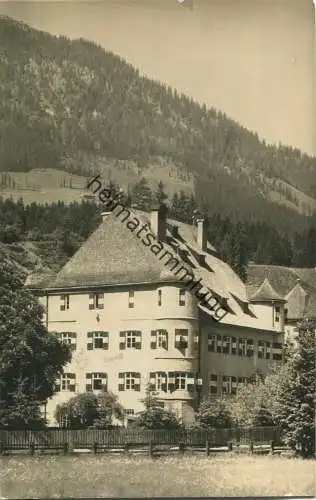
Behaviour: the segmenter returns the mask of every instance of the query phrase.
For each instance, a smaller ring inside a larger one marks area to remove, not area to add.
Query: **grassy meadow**
[[[315,461],[269,456],[232,455],[226,454],[207,457],[187,455],[180,457],[151,458],[144,456],[83,455],[73,456],[10,456],[1,458],[0,483],[0,498],[12,498],[111,497],[120,497],[195,496],[301,496],[308,495],[312,496],[316,493],[315,482]]]

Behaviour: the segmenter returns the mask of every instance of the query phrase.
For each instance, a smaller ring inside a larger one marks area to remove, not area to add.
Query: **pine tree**
[[[159,205],[163,203],[165,203],[168,198],[168,196],[165,191],[165,187],[162,181],[159,181],[157,188],[154,194],[156,200]]]
[[[315,450],[315,391],[316,369],[315,365],[316,355],[316,342],[315,338],[316,330],[316,322],[311,320],[304,320],[299,324],[298,329],[297,345],[287,362],[288,368],[288,376],[284,380],[278,392],[278,398],[276,406],[276,417],[284,433],[286,442],[292,450],[304,457],[314,456]]]

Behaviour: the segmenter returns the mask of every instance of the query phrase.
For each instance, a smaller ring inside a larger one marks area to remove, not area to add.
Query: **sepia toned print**
[[[315,4],[309,0],[270,1],[216,0],[124,0],[43,2],[0,2],[0,498],[255,497],[313,497],[315,493],[316,176],[315,141]]]

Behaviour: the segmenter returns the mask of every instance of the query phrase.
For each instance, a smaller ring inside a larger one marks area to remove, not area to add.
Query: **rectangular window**
[[[68,295],[61,295],[60,298],[61,303],[60,304],[60,310],[63,311],[68,310],[69,308],[70,296]]]
[[[223,376],[222,379],[222,394],[230,394],[231,390],[231,377],[227,376]]]
[[[97,309],[104,309],[104,293],[92,293],[94,294],[89,294],[89,308],[90,310]]]
[[[61,342],[65,344],[68,344],[72,350],[76,350],[76,339],[77,335],[76,332],[56,332],[56,335]]]
[[[217,394],[218,392],[218,376],[215,374],[211,374],[210,379],[210,393],[213,394]]]
[[[179,349],[184,349],[188,347],[188,330],[186,329],[175,329],[175,347]]]
[[[103,349],[108,350],[109,344],[109,334],[108,332],[100,331],[92,331],[87,333],[88,341],[87,348],[88,350],[99,349]]]
[[[179,306],[185,306],[186,290],[187,289],[180,289],[179,292]]]
[[[258,341],[258,358],[261,359],[265,359],[266,349],[266,345],[264,341]]]
[[[133,331],[121,331],[120,334],[120,342],[119,346],[120,350],[131,349],[141,349],[141,335],[142,337],[141,331],[131,330]]]
[[[151,349],[161,348],[167,350],[168,348],[168,334],[167,330],[163,329],[156,329],[158,330],[153,330],[151,333]]]
[[[136,391],[140,391],[140,373],[136,372],[123,372],[119,373],[119,388],[118,386],[119,391],[131,390]]]
[[[274,310],[275,312],[275,322],[279,322],[280,320],[280,306],[275,306]]]
[[[133,416],[135,412],[134,409],[124,409],[124,412],[125,416]]]
[[[158,292],[158,305],[159,307],[162,306],[162,290],[159,289]]]
[[[274,342],[272,346],[273,360],[282,360],[282,343],[280,343]]]
[[[87,373],[86,376],[86,392],[101,390],[106,391],[107,389],[107,374],[105,373]]]
[[[151,390],[156,391],[162,391],[166,392],[167,390],[167,373],[165,372],[151,372],[150,375],[150,386]]]
[[[128,306],[130,308],[134,308],[134,291],[129,291],[129,295]]]
[[[220,335],[217,335],[217,345],[216,352],[218,353],[222,353],[222,340]]]
[[[252,357],[254,354],[254,343],[253,339],[247,339],[246,343],[247,353],[247,357]]]
[[[231,352],[231,337],[228,336],[224,336],[223,339],[222,348],[222,352],[225,354],[230,354]]]
[[[233,376],[231,378],[231,394],[235,395],[237,391],[237,377]]]
[[[240,388],[246,385],[247,383],[247,377],[238,377],[238,383],[237,388]]]
[[[208,351],[211,352],[215,352],[216,350],[216,335],[208,334]]]
[[[62,375],[60,383],[60,390],[62,391],[66,391],[75,392],[75,383],[76,375],[72,373],[66,373]]]
[[[266,359],[271,359],[271,344],[270,342],[266,342]]]
[[[174,374],[174,378],[175,390],[182,390],[186,389],[186,373],[184,372],[175,372]]]
[[[232,355],[236,355],[237,353],[237,339],[234,337],[232,337],[231,340],[231,353]]]
[[[241,356],[246,356],[246,339],[244,338],[239,338],[238,345],[238,355]]]

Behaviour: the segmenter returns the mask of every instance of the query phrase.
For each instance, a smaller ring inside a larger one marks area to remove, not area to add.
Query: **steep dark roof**
[[[274,289],[267,278],[266,277],[264,281],[262,284],[254,294],[250,297],[250,301],[253,302],[263,302],[282,301],[286,302],[285,301]]]
[[[288,319],[298,319],[307,316],[312,317],[316,317],[316,270],[313,268],[291,268],[283,266],[267,265],[255,265],[253,264],[248,266],[247,287],[247,294],[249,298],[254,296],[262,285],[265,279],[267,279],[275,291],[289,303],[285,305],[288,310]]]
[[[148,248],[142,242],[137,236],[138,228],[133,232],[125,225],[136,217],[140,223],[139,228],[144,224],[150,222],[150,214],[133,209],[129,218],[124,223],[121,218],[110,212],[102,223],[54,278],[49,283],[42,286],[37,278],[34,283],[39,283],[39,287],[34,284],[33,289],[45,289],[48,293],[58,290],[70,290],[74,288],[81,288],[87,290],[97,287],[147,283],[155,284],[163,282],[179,282],[180,278],[170,266],[164,265],[167,259],[161,260]],[[196,280],[202,279],[202,284],[210,289],[215,297],[223,304],[227,305],[228,314],[220,321],[238,326],[260,328],[256,317],[251,309],[251,305],[244,307],[248,302],[245,285],[228,264],[217,258],[215,248],[208,242],[206,251],[202,251],[197,245],[196,236],[197,227],[167,218],[167,238],[163,243],[164,249],[176,257],[185,268],[192,271]]]

